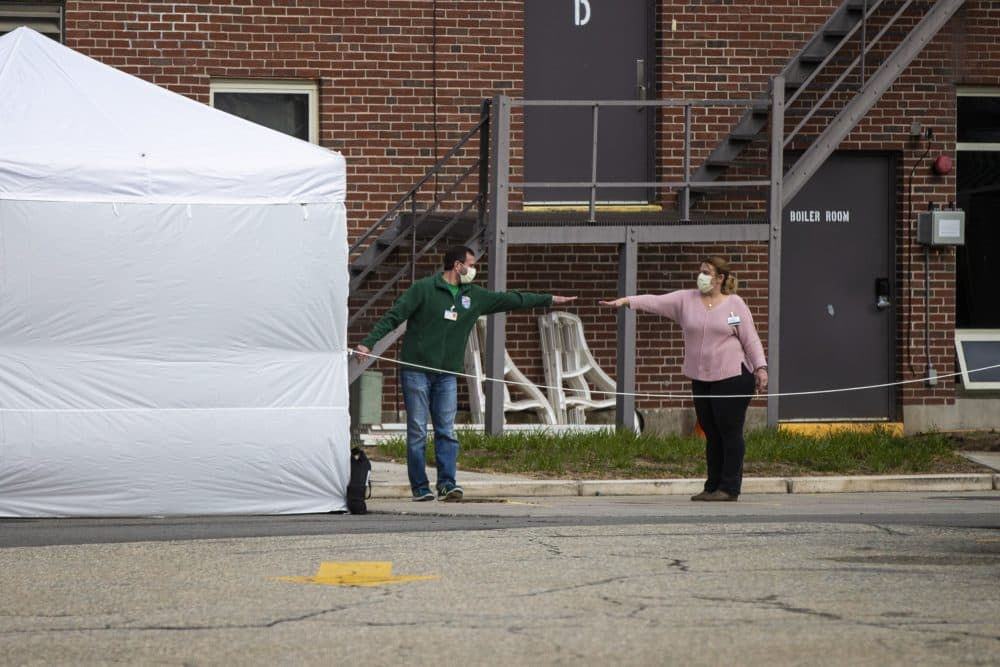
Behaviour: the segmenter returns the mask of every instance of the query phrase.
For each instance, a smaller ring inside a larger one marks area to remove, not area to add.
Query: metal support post
[[[636,359],[635,351],[636,327],[636,314],[629,308],[622,308],[618,310],[617,325],[616,388],[616,428],[620,430],[638,430],[635,421],[635,381]],[[626,235],[625,243],[619,246],[618,295],[636,295],[637,286],[638,246],[635,227],[628,227]]]
[[[491,136],[490,131],[490,114],[491,100],[487,99],[481,105],[481,118],[483,124],[479,132],[479,189],[477,205],[478,215],[478,231],[483,229],[486,224],[487,206],[487,200],[489,189],[489,163],[490,153],[489,149]]]
[[[770,227],[768,285],[769,304],[768,311],[768,357],[769,395],[780,392],[780,363],[781,269],[781,233],[783,209],[782,202],[785,93],[785,77],[780,75],[772,79],[771,94],[770,190],[768,204],[768,214]],[[770,395],[767,402],[767,423],[770,428],[777,428],[779,417],[779,398]]]
[[[689,184],[691,177],[691,119],[692,109],[690,104],[684,106],[684,140],[683,171],[685,186],[679,193],[680,199],[680,211],[681,219],[686,222],[690,220],[691,188]]]
[[[598,156],[599,128],[599,104],[594,104],[592,108],[592,144],[591,167],[591,182],[589,190],[589,208],[588,221],[592,223],[596,221],[596,206],[597,190],[596,185],[598,174],[597,166]]]
[[[509,176],[510,120],[511,102],[507,96],[495,96],[491,106],[490,140],[493,148],[490,169],[492,185],[490,189],[489,224],[487,231],[487,245],[490,267],[487,288],[493,291],[506,291]],[[489,317],[487,330],[485,372],[487,377],[503,381],[504,375],[505,326],[505,314],[497,313]],[[485,388],[485,432],[496,436],[503,432],[504,416],[504,394],[502,385],[496,381],[487,381]]]

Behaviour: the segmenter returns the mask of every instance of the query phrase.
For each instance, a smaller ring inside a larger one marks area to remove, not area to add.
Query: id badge
[[[735,315],[732,311],[727,319],[727,325],[732,326],[739,326],[741,322],[740,316]]]
[[[452,321],[457,321],[458,317],[458,313],[453,308],[448,310],[444,311],[444,319]]]

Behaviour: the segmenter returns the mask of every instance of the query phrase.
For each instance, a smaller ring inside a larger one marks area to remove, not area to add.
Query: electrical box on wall
[[[919,214],[917,224],[917,241],[922,244],[931,246],[964,245],[965,214],[963,210],[957,209],[943,209],[930,211]]]

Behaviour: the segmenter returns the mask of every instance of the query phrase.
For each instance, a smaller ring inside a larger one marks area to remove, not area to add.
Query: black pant
[[[755,389],[755,381],[753,376],[744,366],[740,375],[717,381],[706,381],[692,380],[692,393],[697,419],[706,435],[707,478],[704,489],[709,492],[720,489],[731,495],[739,495],[741,488],[745,450],[743,431],[747,409]],[[737,395],[746,397],[734,398],[711,398],[712,396]]]

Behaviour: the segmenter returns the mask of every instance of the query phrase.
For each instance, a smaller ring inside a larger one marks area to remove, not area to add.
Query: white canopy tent
[[[233,117],[94,61],[24,27],[0,38],[0,516],[86,516],[307,513],[344,510],[349,469],[346,334],[348,284],[344,161],[341,155]]]

